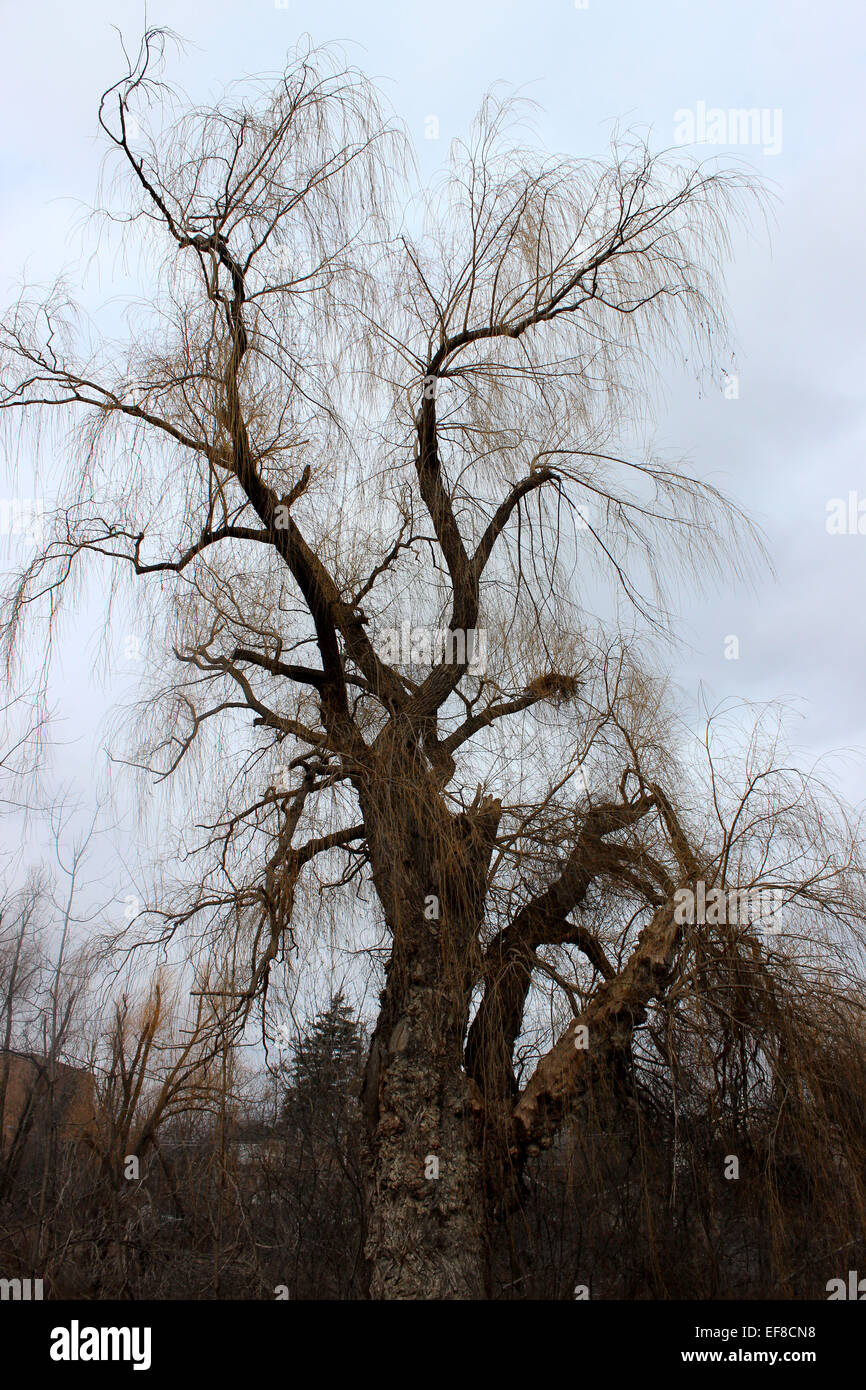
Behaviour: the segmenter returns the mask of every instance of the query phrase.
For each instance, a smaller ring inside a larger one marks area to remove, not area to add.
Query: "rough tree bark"
[[[369,1171],[367,1256],[371,1264],[371,1295],[379,1299],[477,1299],[487,1296],[485,1195],[479,1134],[482,1108],[480,1093],[463,1068],[463,1054],[472,990],[478,974],[478,942],[484,909],[486,876],[501,811],[498,801],[485,797],[471,814],[455,816],[449,812],[418,755],[397,757],[389,741],[379,753],[392,772],[360,792],[371,849],[371,869],[393,944],[378,1022],[371,1044],[363,1094]]]

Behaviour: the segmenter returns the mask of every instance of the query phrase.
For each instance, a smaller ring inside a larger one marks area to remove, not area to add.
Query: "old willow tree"
[[[518,144],[515,108],[486,101],[470,143],[453,147],[448,174],[427,194],[410,196],[407,144],[364,77],[327,52],[299,52],[282,75],[197,109],[160,81],[164,36],[150,32],[128,72],[98,106],[110,177],[98,213],[104,253],[132,286],[125,318],[85,321],[64,285],[24,295],[4,321],[3,405],[17,448],[31,417],[68,465],[41,545],[10,591],[5,630],[11,658],[21,624],[53,617],[85,561],[134,591],[135,632],[149,632],[149,764],[157,778],[184,778],[186,859],[198,824],[211,853],[193,901],[161,907],[169,923],[232,928],[239,1018],[333,897],[344,919],[369,888],[382,995],[364,1080],[370,1295],[382,1298],[486,1297],[492,1234],[520,1198],[520,1170],[589,1096],[627,1103],[638,1067],[712,1069],[719,1036],[765,1012],[759,1053],[778,1078],[792,1055],[768,953],[749,918],[689,928],[675,908],[676,890],[696,884],[772,889],[839,924],[851,920],[846,851],[803,786],[749,753],[741,787],[713,761],[679,770],[662,691],[634,655],[635,633],[664,631],[667,583],[684,570],[740,569],[757,543],[743,517],[720,495],[643,446],[647,373],[670,348],[712,361],[721,315],[717,289],[730,228],[753,196],[742,176],[694,166],[625,141],[602,164],[544,157]]]

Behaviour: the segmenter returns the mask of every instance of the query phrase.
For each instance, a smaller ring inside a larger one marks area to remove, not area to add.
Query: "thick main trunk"
[[[484,907],[485,876],[499,814],[499,803],[485,803],[470,815],[456,817],[422,784],[393,776],[364,799],[374,878],[392,940],[392,952],[365,1078],[364,1095],[367,1135],[367,1258],[373,1299],[480,1299],[486,1297],[486,1237],[479,1092],[463,1067],[463,1054],[472,989],[478,976],[478,935]]]
[[[458,1038],[446,997],[419,981],[402,1000],[403,1011],[388,1035],[375,1038],[370,1081],[375,1087],[375,1117],[370,1136],[369,1155],[367,1256],[371,1268],[370,1297],[382,1299],[484,1299],[486,1260],[481,1154],[478,1139],[478,1105],[473,1086],[460,1065]]]

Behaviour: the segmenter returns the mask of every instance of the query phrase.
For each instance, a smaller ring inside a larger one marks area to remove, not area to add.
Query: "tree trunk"
[[[367,1138],[367,1257],[370,1274],[370,1296],[379,1299],[481,1299],[487,1297],[485,1197],[482,1166],[480,1093],[462,1065],[472,990],[477,972],[486,872],[500,809],[497,802],[485,802],[474,812],[454,818],[439,797],[415,782],[409,795],[399,793],[402,779],[392,776],[365,807],[374,878],[392,937],[392,952],[363,1087]]]
[[[472,1083],[462,1069],[454,1046],[457,1036],[448,1000],[421,980],[406,992],[400,1017],[387,1036],[374,1038],[369,1076],[375,1086],[375,1112],[369,1146],[367,1258],[370,1264],[370,1296],[381,1299],[478,1299],[486,1297],[486,1246],[483,1187],[477,1113],[480,1108]]]

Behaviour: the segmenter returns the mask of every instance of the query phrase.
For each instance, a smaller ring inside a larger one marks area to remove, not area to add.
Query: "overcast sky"
[[[347,43],[350,56],[380,83],[415,138],[421,168],[430,173],[445,159],[450,138],[465,134],[484,90],[503,79],[540,102],[539,139],[552,150],[575,156],[604,154],[614,122],[644,128],[657,149],[683,138],[684,112],[694,117],[695,135],[740,135],[720,127],[712,109],[756,108],[767,114],[759,142],[707,144],[704,152],[745,158],[773,184],[778,199],[772,233],[741,244],[727,287],[736,341],[735,383],[699,384],[688,370],[672,377],[658,412],[658,442],[688,458],[694,471],[731,491],[765,529],[777,576],[762,575],[753,591],[732,587],[700,601],[683,595],[681,631],[687,645],[673,663],[675,678],[692,699],[703,681],[710,699],[793,697],[802,716],[792,733],[806,758],[829,750],[866,748],[863,684],[866,671],[866,534],[827,534],[827,502],[854,493],[866,500],[862,241],[866,203],[862,174],[865,18],[852,4],[738,0],[711,6],[700,0],[533,0],[401,0],[400,4],[256,0],[159,0],[148,7],[148,22],[173,28],[190,43],[189,53],[168,72],[199,101],[244,74],[278,70],[299,34]],[[47,279],[70,258],[70,228],[93,193],[104,147],[96,136],[98,94],[122,73],[117,26],[134,49],[142,27],[144,6],[120,0],[49,1],[28,7],[2,0],[2,298],[8,301],[24,268],[33,280]],[[85,783],[99,764],[98,720],[107,699],[93,676],[94,609],[65,640],[54,696],[66,741],[61,771]],[[854,801],[866,796],[866,765],[855,755],[838,759],[837,779]],[[118,650],[115,680],[135,683]],[[739,657],[726,660],[725,640],[739,640]]]

